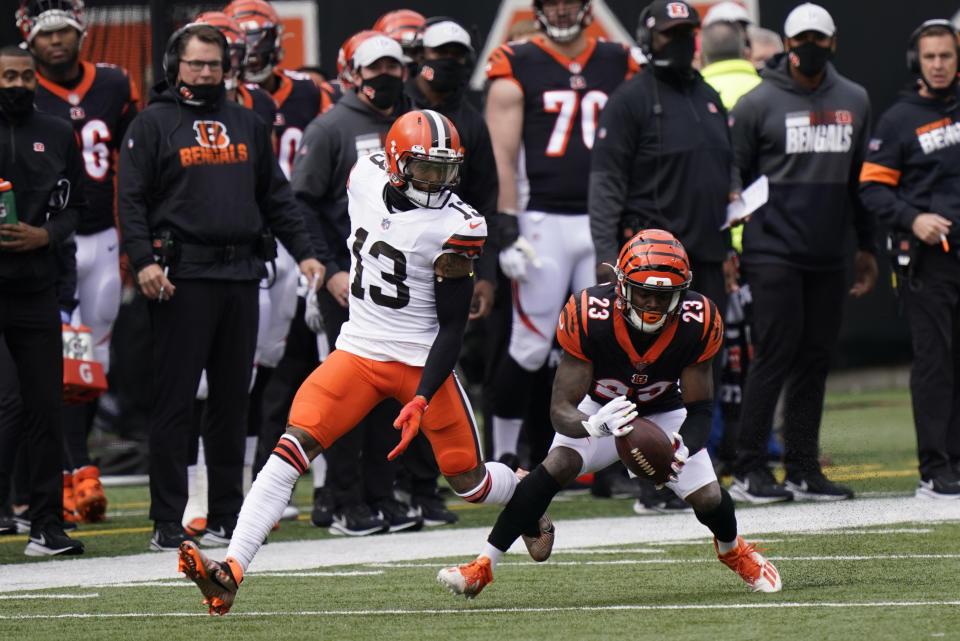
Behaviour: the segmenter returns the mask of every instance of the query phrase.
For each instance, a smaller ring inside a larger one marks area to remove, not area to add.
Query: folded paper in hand
[[[720,230],[725,230],[732,225],[737,224],[767,202],[769,195],[769,183],[766,175],[762,175],[741,192],[740,198],[728,204],[727,211],[727,218]]]

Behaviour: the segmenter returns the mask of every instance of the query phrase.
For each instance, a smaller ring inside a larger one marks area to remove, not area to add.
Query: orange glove
[[[427,400],[421,396],[415,396],[412,400],[405,405],[392,425],[397,429],[402,429],[402,433],[400,442],[388,455],[388,460],[393,460],[398,456],[405,451],[409,444],[418,433],[422,417],[428,406]]]

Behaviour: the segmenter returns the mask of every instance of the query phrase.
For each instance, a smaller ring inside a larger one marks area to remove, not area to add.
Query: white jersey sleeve
[[[397,361],[423,367],[438,330],[434,289],[434,264],[442,253],[457,253],[473,259],[481,255],[486,234],[486,220],[469,206],[452,195],[442,208],[416,208],[406,211],[390,211],[383,199],[388,182],[383,152],[360,157],[351,172],[348,184],[348,208],[351,224],[351,234],[347,241],[352,254],[350,276],[349,319],[342,327],[335,347],[377,361]]]

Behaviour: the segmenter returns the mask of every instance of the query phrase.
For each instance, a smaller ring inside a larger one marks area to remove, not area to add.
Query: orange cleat
[[[469,564],[441,569],[438,574],[437,581],[444,585],[455,595],[463,595],[468,599],[474,599],[486,585],[493,582],[492,572],[489,558],[481,556]]]
[[[772,593],[780,591],[782,586],[780,577],[777,568],[762,556],[756,548],[756,543],[747,543],[738,535],[737,542],[737,547],[725,554],[719,554],[717,542],[714,538],[715,549],[717,549],[719,560],[739,575],[754,592]]]
[[[238,563],[233,558],[228,558],[223,562],[217,562],[210,559],[198,548],[197,544],[191,541],[185,541],[180,544],[178,554],[178,571],[182,572],[198,586],[204,598],[203,604],[208,606],[210,615],[222,615],[227,613],[233,605],[243,573]]]
[[[73,478],[73,475],[69,473],[63,473],[63,519],[64,523],[75,523],[81,521],[76,512],[76,503]]]
[[[202,517],[196,517],[184,526],[184,530],[190,535],[194,537],[202,536],[206,530],[207,524],[207,519]]]

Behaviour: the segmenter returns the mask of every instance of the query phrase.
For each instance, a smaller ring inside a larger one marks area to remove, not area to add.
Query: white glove
[[[537,269],[542,265],[532,245],[523,236],[519,236],[514,243],[500,252],[499,259],[501,270],[509,279],[525,282],[527,277],[526,273],[528,261]]]
[[[673,472],[670,476],[670,481],[676,481],[679,474],[683,466],[689,457],[689,451],[683,441],[681,435],[677,432],[673,432],[671,436],[674,449],[674,459],[670,466]],[[656,484],[657,489],[660,489],[664,486],[661,484]]]
[[[633,427],[630,423],[637,416],[636,405],[624,396],[620,396],[607,403],[586,420],[581,422],[589,435],[597,438],[609,436],[622,436],[632,431]]]
[[[305,301],[304,321],[308,328],[317,335],[324,331],[324,321],[319,307],[318,298],[318,293],[315,287],[311,286],[308,291]]]

